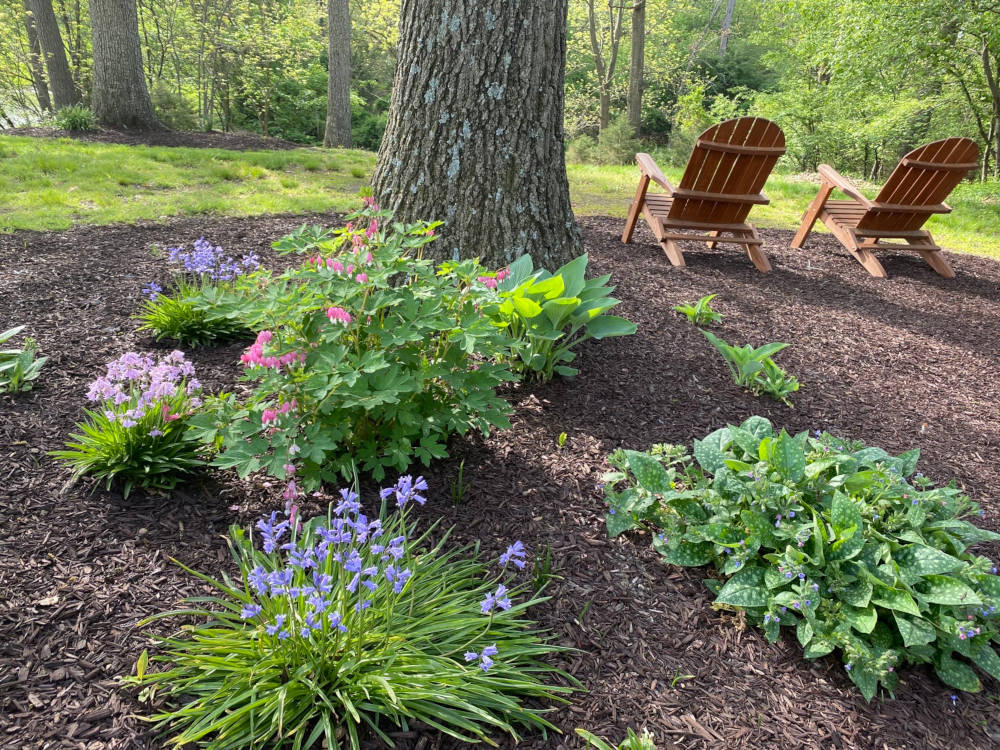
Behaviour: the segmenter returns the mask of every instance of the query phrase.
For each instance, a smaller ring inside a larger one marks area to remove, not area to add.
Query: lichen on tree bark
[[[400,15],[400,37],[392,105],[374,177],[375,193],[381,204],[394,210],[399,220],[440,219],[446,222],[440,240],[429,247],[440,257],[480,257],[489,265],[500,267],[529,252],[538,265],[555,268],[581,252],[580,235],[570,205],[563,144],[563,77],[566,49],[566,0],[403,0]]]

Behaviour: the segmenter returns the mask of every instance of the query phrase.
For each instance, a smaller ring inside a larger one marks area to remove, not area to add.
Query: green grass
[[[0,137],[0,232],[20,229],[59,230],[78,224],[102,224],[202,214],[241,216],[286,212],[343,211],[357,207],[357,195],[374,165],[374,154],[362,151],[307,149],[287,151],[238,152],[213,149],[131,146],[82,142],[71,139],[45,139],[5,136]]]
[[[985,183],[961,183],[946,201],[954,209],[951,214],[932,216],[925,226],[933,234],[937,244],[950,250],[1000,258],[1000,184],[994,181]],[[634,196],[639,173],[635,166],[601,166],[570,164],[568,168],[573,207],[578,215],[607,215],[624,218]],[[759,226],[787,229],[798,228],[803,212],[817,192],[818,182],[804,175],[772,173],[764,189],[771,202],[768,206],[755,206],[752,212],[752,221]],[[855,181],[866,196],[874,198],[880,186],[860,181]],[[676,186],[683,170],[679,168],[663,168],[667,178]],[[816,231],[827,231],[818,222]]]
[[[365,151],[303,148],[289,151],[238,152],[215,149],[131,146],[83,142],[74,140],[0,136],[0,231],[7,232],[19,229],[62,230],[77,224],[103,224],[201,214],[231,216],[349,210],[357,207],[357,191],[368,182],[376,155]],[[1000,183],[962,183],[949,200],[955,211],[949,215],[932,217],[927,225],[940,245],[956,251],[1000,257]],[[598,166],[571,164],[568,169],[574,210],[580,215],[608,215],[624,218],[635,191],[638,173],[634,166]],[[753,208],[753,220],[762,227],[796,228],[818,185],[803,175],[773,174],[765,187],[772,204]],[[666,168],[668,179],[679,181],[681,169]],[[873,198],[878,186],[861,183],[862,189]]]

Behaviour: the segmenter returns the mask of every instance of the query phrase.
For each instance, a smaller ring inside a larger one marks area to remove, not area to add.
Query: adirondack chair
[[[762,118],[744,117],[723,122],[704,131],[698,140],[677,188],[671,185],[650,155],[641,152],[635,157],[641,174],[622,237],[622,242],[630,243],[640,214],[644,217],[672,265],[685,266],[684,257],[677,243],[686,240],[705,240],[711,249],[718,243],[742,244],[755,266],[762,272],[771,271],[771,265],[761,248],[763,241],[754,226],[745,221],[752,206],[770,203],[760,191],[779,157],[785,152],[784,134],[775,123]],[[666,189],[665,193],[647,193],[651,181]]]
[[[917,148],[903,157],[873,202],[869,200],[848,180],[828,165],[820,165],[821,188],[803,216],[801,225],[791,244],[792,248],[801,248],[818,218],[873,277],[886,278],[887,274],[872,250],[909,248],[917,251],[936,272],[946,278],[953,278],[955,274],[928,231],[921,228],[931,215],[947,213],[953,210],[943,201],[970,170],[977,168],[978,146],[973,140],[964,137],[943,139]],[[851,200],[829,200],[834,188],[848,195]],[[886,239],[903,239],[906,245],[881,242]]]

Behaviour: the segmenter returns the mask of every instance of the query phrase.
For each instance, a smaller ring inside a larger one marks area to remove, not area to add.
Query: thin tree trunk
[[[45,72],[41,49],[29,0],[23,0],[25,12],[24,19],[25,27],[29,45],[29,65],[33,86],[39,106],[42,111],[50,111],[52,107]]]
[[[351,31],[351,24],[349,0],[328,0],[328,96],[324,146],[329,147],[348,147],[352,146],[350,99],[351,71],[350,43]]]
[[[736,0],[728,0],[726,10],[722,21],[720,41],[720,57],[724,57],[727,51],[728,39],[730,35],[735,3]]]
[[[537,264],[552,270],[581,252],[580,234],[571,210],[563,147],[563,119],[567,0],[402,0],[400,15],[400,35],[391,109],[374,176],[375,196],[402,221],[444,219],[442,237],[427,248],[439,257],[481,257],[485,263],[498,268],[529,252]]]
[[[44,57],[54,108],[58,109],[78,103],[79,95],[70,71],[58,23],[50,0],[30,0],[31,11]]]
[[[632,12],[631,40],[629,86],[627,103],[628,121],[633,131],[638,134],[641,129],[642,121],[642,101],[644,82],[645,17],[646,0],[636,0]]]
[[[89,0],[93,42],[93,79],[92,106],[96,119],[104,126],[142,129],[156,129],[161,127],[154,113],[146,83],[142,60],[135,0]]]
[[[599,38],[595,0],[587,0],[590,41],[598,80],[600,109],[600,130],[602,131],[610,125],[610,95],[617,63],[619,45],[624,31],[624,1],[616,7],[609,1],[608,10],[608,17],[610,40],[608,54],[605,59],[603,43]]]

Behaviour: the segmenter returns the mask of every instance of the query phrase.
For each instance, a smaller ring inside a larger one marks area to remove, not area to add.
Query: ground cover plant
[[[215,302],[219,295],[228,290],[234,280],[259,268],[259,260],[254,253],[245,254],[239,259],[226,255],[222,249],[200,237],[190,251],[182,247],[169,248],[168,256],[173,272],[169,291],[153,281],[143,290],[146,295],[142,308],[136,317],[141,323],[138,330],[148,330],[158,341],[168,339],[183,345],[200,345],[240,336],[249,332],[245,324],[232,315],[218,313]]]
[[[152,671],[145,651],[130,682],[142,687],[141,700],[158,702],[151,720],[178,746],[191,742],[208,748],[295,747],[359,748],[368,736],[395,745],[387,730],[408,728],[415,720],[465,742],[481,742],[496,730],[517,737],[520,729],[555,729],[535,700],[558,701],[573,688],[544,682],[560,673],[541,660],[557,650],[526,616],[527,609],[544,601],[513,582],[510,573],[525,567],[526,551],[518,541],[492,566],[481,562],[475,549],[451,547],[446,533],[433,542],[429,530],[419,535],[406,516],[407,504],[424,504],[425,480],[406,476],[381,492],[381,511],[375,519],[364,515],[358,494],[343,489],[340,501],[326,514],[302,523],[293,505],[285,518],[273,513],[256,524],[259,535],[234,525],[228,541],[239,568],[238,580],[191,572],[214,589],[213,595],[191,598],[183,609],[148,618],[144,623],[186,615],[196,621],[174,636],[157,638],[163,650],[151,659],[170,666]]]
[[[48,360],[48,357],[37,357],[37,342],[32,337],[25,337],[22,348],[0,349],[0,393],[9,392],[15,393],[32,389],[33,383],[39,376],[42,368]],[[0,345],[4,344],[24,330],[25,326],[21,325],[0,333]]]
[[[692,323],[697,326],[704,326],[716,323],[721,322],[722,318],[721,314],[713,310],[711,306],[711,302],[718,294],[710,294],[702,297],[692,304],[683,303],[673,306],[673,310],[682,314]]]
[[[580,372],[569,364],[576,359],[575,347],[589,339],[602,339],[635,334],[636,326],[623,318],[605,314],[620,303],[611,296],[615,288],[607,285],[610,275],[586,279],[587,255],[580,256],[551,273],[543,269],[535,269],[530,255],[523,255],[493,281],[489,276],[482,279],[496,287],[501,301],[493,317],[512,342],[510,362],[512,370],[526,377],[543,381],[550,381],[556,373],[568,377]]]
[[[155,490],[170,490],[205,463],[199,455],[200,444],[188,429],[188,419],[201,404],[201,385],[195,376],[194,367],[179,350],[158,358],[151,354],[129,352],[107,365],[105,374],[91,383],[86,397],[95,407],[85,410],[85,418],[75,426],[81,432],[71,435],[65,449],[52,451],[52,455],[68,464],[75,478],[91,476],[104,480],[106,489],[118,481],[126,498],[134,487]]]
[[[493,390],[514,377],[502,362],[508,341],[480,309],[492,303],[492,293],[479,279],[483,270],[475,260],[437,266],[422,256],[421,247],[434,240],[434,224],[392,225],[390,215],[370,205],[339,230],[302,229],[275,243],[279,251],[301,255],[302,263],[259,288],[258,278],[244,281],[257,291],[246,293],[240,281],[217,299],[218,312],[238,318],[261,332],[242,358],[246,380],[255,384],[253,395],[242,403],[231,396],[209,402],[204,413],[191,421],[201,439],[220,448],[214,465],[235,468],[244,476],[261,468],[285,480],[285,466],[299,461],[299,472],[291,483],[311,487],[365,470],[380,480],[389,469],[403,471],[411,464],[445,456],[448,436],[509,425],[506,415],[510,408]]]
[[[765,394],[790,406],[789,395],[798,390],[800,385],[797,379],[787,373],[773,361],[772,356],[790,346],[785,343],[769,343],[755,348],[748,344],[741,347],[734,346],[727,343],[708,331],[702,330],[703,334],[724,359],[736,385],[747,388],[753,393],[758,395]]]
[[[656,750],[655,739],[648,730],[643,730],[642,735],[638,734],[630,726],[624,739],[617,745],[612,745],[586,729],[576,728],[576,734],[586,740],[588,748],[593,747],[597,750]]]
[[[655,529],[653,546],[668,563],[686,566],[714,565],[721,577],[705,581],[716,595],[716,604],[739,608],[774,641],[784,626],[793,630],[806,658],[815,659],[839,650],[848,674],[869,701],[881,686],[891,693],[899,681],[898,668],[906,664],[930,664],[943,682],[962,691],[979,691],[981,682],[972,665],[1000,680],[1000,660],[992,644],[1000,642],[1000,579],[995,562],[967,550],[971,545],[1000,537],[965,520],[980,513],[978,506],[954,486],[938,487],[915,471],[919,453],[916,449],[894,457],[880,449],[822,434],[776,432],[768,420],[754,416],[741,425],[724,427],[693,443],[693,461],[683,446],[655,446],[651,452],[618,451],[608,460],[616,470],[606,476],[607,528],[612,536],[643,524]]]

